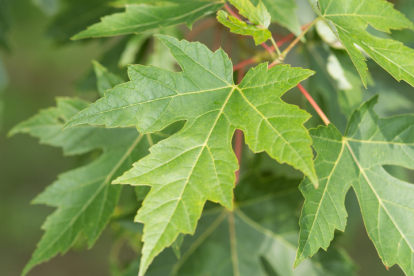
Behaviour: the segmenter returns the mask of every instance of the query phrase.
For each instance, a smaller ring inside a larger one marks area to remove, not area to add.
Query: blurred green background
[[[54,209],[38,205],[30,205],[30,201],[48,185],[56,179],[57,175],[76,166],[79,161],[76,157],[63,157],[60,149],[39,145],[37,140],[22,134],[12,138],[5,137],[11,127],[33,115],[40,109],[55,106],[55,96],[76,96],[75,81],[91,69],[91,60],[97,58],[106,48],[100,41],[84,42],[73,42],[63,45],[57,45],[45,35],[45,30],[50,18],[43,13],[29,0],[12,0],[10,6],[12,24],[8,38],[10,43],[10,51],[0,51],[0,55],[8,75],[9,85],[3,93],[4,110],[1,116],[2,126],[0,132],[0,174],[1,178],[0,193],[0,275],[10,276],[19,275],[43,233],[40,227],[46,217]],[[29,273],[29,276],[64,276],[69,275],[84,276],[97,275],[104,276],[109,275],[108,255],[111,249],[111,235],[105,231],[92,250],[81,249],[69,251],[64,257],[59,256],[47,263],[39,266]],[[355,196],[350,192],[347,199],[349,218],[346,234],[338,233],[337,238],[348,251],[359,267],[358,274],[362,276],[396,276],[404,274],[395,266],[388,271],[381,262],[372,243],[367,236]]]

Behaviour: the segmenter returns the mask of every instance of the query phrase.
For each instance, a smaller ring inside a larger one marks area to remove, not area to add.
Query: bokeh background
[[[64,157],[60,149],[38,144],[37,140],[24,135],[8,138],[7,133],[13,126],[33,115],[40,109],[47,108],[55,105],[55,97],[79,95],[74,82],[91,70],[91,60],[96,59],[105,51],[106,47],[101,41],[73,42],[59,45],[45,34],[45,29],[51,19],[35,5],[36,1],[24,0],[9,1],[10,6],[11,28],[8,36],[10,51],[0,50],[1,59],[8,76],[8,87],[2,92],[3,110],[1,116],[0,145],[0,275],[9,276],[19,275],[43,233],[40,228],[45,218],[54,210],[46,206],[31,205],[30,201],[48,185],[56,179],[57,175],[77,166],[80,161],[77,157]],[[104,276],[109,275],[108,259],[111,248],[111,235],[106,230],[92,250],[78,248],[37,267],[28,276]],[[355,196],[350,192],[347,198],[349,220],[346,233],[338,233],[337,239],[347,250],[359,268],[357,273],[361,276],[392,276],[405,275],[395,266],[388,271],[381,262],[372,243],[367,236]]]

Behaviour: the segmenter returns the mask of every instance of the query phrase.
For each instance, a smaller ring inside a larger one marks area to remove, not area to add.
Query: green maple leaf
[[[398,80],[404,80],[414,86],[414,67],[411,65],[414,60],[414,50],[405,46],[401,43],[390,39],[383,39],[375,36],[366,31],[368,25],[382,32],[388,32],[392,29],[414,28],[414,25],[401,13],[393,8],[392,4],[382,0],[356,0],[351,2],[347,0],[309,0],[314,9],[329,26],[347,50],[365,85],[367,84],[367,67],[364,56],[357,47],[356,44],[362,49],[374,60]]]
[[[86,30],[74,36],[73,39],[79,39],[92,37],[112,36],[133,33],[139,33],[163,27],[171,26],[186,23],[189,27],[198,19],[206,15],[218,11],[225,3],[221,0],[212,1],[208,0],[169,0],[167,1],[151,1],[151,3],[164,2],[168,2],[168,5],[155,5],[139,4],[127,5],[125,13],[119,13],[108,16],[102,18],[102,22],[96,24],[91,26]],[[146,3],[150,1],[138,1]]]
[[[232,208],[232,190],[235,180],[234,174],[238,166],[230,142],[236,128],[244,131],[247,143],[254,152],[265,151],[276,160],[290,164],[303,172],[316,182],[313,166],[313,155],[310,148],[311,140],[303,124],[308,120],[309,115],[295,106],[284,103],[280,98],[285,92],[313,74],[312,71],[281,65],[268,70],[266,64],[262,64],[250,70],[239,86],[234,85],[232,63],[222,49],[212,53],[207,47],[199,43],[191,43],[166,36],[158,35],[184,70],[176,73],[149,66],[129,66],[130,81],[106,92],[104,97],[74,117],[67,123],[66,127],[87,123],[92,124],[104,124],[108,127],[119,127],[136,126],[141,133],[149,133],[160,130],[174,122],[182,120],[188,121],[181,131],[151,148],[151,155],[135,164],[133,169],[114,182],[135,185],[150,185],[152,188],[135,220],[145,223],[144,246],[140,273],[143,275],[153,258],[176,239],[179,233],[194,233],[196,224],[206,200],[220,203],[230,209]]]
[[[314,147],[318,154],[315,165],[320,185],[318,191],[311,187],[309,180],[305,180],[301,185],[301,190],[306,198],[300,222],[301,230],[296,262],[296,266],[307,257],[312,255],[321,247],[326,249],[333,238],[335,229],[345,230],[347,213],[344,204],[345,196],[348,190],[353,187],[357,195],[367,231],[385,265],[390,267],[396,263],[400,265],[407,275],[414,275],[412,260],[414,253],[414,228],[412,223],[414,214],[414,186],[393,177],[386,172],[382,165],[396,165],[414,169],[414,115],[407,115],[397,116],[387,119],[380,119],[373,109],[377,101],[376,97],[361,106],[359,110],[355,111],[349,122],[345,137],[332,125],[321,127],[310,132],[314,142]]]
[[[273,36],[270,31],[264,28],[261,28],[257,26],[249,24],[234,17],[229,15],[224,11],[219,11],[217,17],[218,21],[230,29],[230,31],[237,34],[253,36],[253,37],[257,46],[265,42]]]
[[[43,226],[45,233],[31,259],[23,271],[23,276],[34,266],[50,259],[59,253],[65,253],[74,243],[80,234],[84,234],[90,248],[93,245],[107,224],[116,206],[121,189],[120,185],[111,185],[111,181],[120,175],[131,166],[133,162],[140,159],[148,153],[149,143],[134,129],[108,129],[90,126],[76,127],[62,132],[62,128],[67,119],[71,117],[86,107],[88,103],[77,99],[57,98],[57,107],[44,110],[30,119],[21,123],[11,130],[10,134],[27,133],[40,139],[40,143],[63,148],[65,155],[77,155],[87,153],[97,149],[102,149],[103,153],[97,160],[83,167],[65,173],[41,194],[32,201],[37,204],[44,204],[58,208],[46,221]]]

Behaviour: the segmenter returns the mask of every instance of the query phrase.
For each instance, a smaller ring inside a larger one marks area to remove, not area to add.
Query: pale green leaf
[[[149,5],[145,4],[133,5],[127,5],[125,12],[111,15],[102,18],[102,22],[91,26],[86,30],[74,36],[73,39],[80,39],[90,37],[112,36],[133,33],[139,33],[155,29],[162,27],[166,27],[186,23],[189,27],[198,19],[208,14],[213,13],[220,9],[224,4],[222,0],[211,1],[207,0],[194,1],[186,0],[170,0],[168,5]]]
[[[320,15],[345,47],[360,75],[364,83],[367,84],[367,67],[364,56],[357,47],[362,49],[374,60],[398,80],[404,80],[414,86],[414,66],[412,66],[414,59],[414,50],[403,45],[399,42],[388,39],[379,38],[365,31],[369,25],[378,30],[384,32],[389,32],[393,29],[414,28],[414,25],[401,13],[394,9],[392,4],[382,0],[319,0]],[[315,6],[317,1],[313,0],[310,2]]]
[[[149,66],[130,66],[129,71],[131,81],[106,92],[104,98],[91,105],[68,122],[66,127],[87,123],[92,124],[104,124],[108,127],[119,127],[136,126],[141,133],[149,133],[160,130],[176,121],[186,120],[187,122],[181,131],[151,148],[151,155],[135,164],[133,169],[114,182],[117,183],[153,186],[135,220],[145,223],[144,245],[141,272],[143,274],[154,257],[175,240],[179,233],[194,233],[196,224],[206,200],[220,203],[230,209],[232,208],[232,189],[235,181],[234,174],[238,166],[231,145],[231,139],[236,128],[244,131],[247,143],[254,152],[265,151],[276,160],[290,164],[314,180],[313,156],[310,146],[311,140],[303,124],[308,120],[309,115],[295,106],[284,103],[280,98],[285,92],[313,74],[312,71],[281,65],[268,70],[266,63],[250,70],[239,86],[234,85],[232,63],[222,49],[212,53],[207,47],[199,43],[191,43],[164,36],[158,35],[181,66],[184,72],[176,73]]]
[[[217,17],[218,21],[222,24],[230,29],[230,31],[237,34],[253,36],[253,37],[257,46],[265,42],[273,36],[270,31],[266,29],[257,27],[257,26],[249,24],[234,17],[229,15],[224,11],[219,11]]]
[[[95,73],[97,80],[97,88],[100,96],[103,97],[105,91],[114,87],[119,84],[123,83],[124,81],[122,78],[108,71],[108,69],[103,66],[98,62],[93,60],[93,64]]]
[[[374,98],[361,106],[351,117],[345,137],[332,125],[312,130],[311,134],[314,142],[314,147],[318,154],[315,165],[320,185],[319,189],[315,190],[307,178],[301,185],[301,189],[306,199],[300,222],[301,230],[296,262],[296,266],[307,257],[317,252],[319,248],[327,248],[334,236],[334,229],[345,230],[347,213],[344,204],[345,196],[351,185],[356,192],[367,231],[385,265],[390,267],[397,263],[407,275],[414,275],[413,263],[414,253],[414,228],[412,224],[414,213],[414,185],[397,179],[387,173],[383,167],[385,165],[394,165],[414,169],[414,115],[408,115],[397,116],[387,119],[380,119],[373,109],[378,98]]]

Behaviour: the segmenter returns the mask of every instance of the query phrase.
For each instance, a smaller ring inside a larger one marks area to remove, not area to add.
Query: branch
[[[258,62],[258,61],[255,57],[251,57],[253,58],[248,59],[237,64],[233,67],[233,71],[238,71],[236,70],[242,69],[251,64],[259,63]]]

